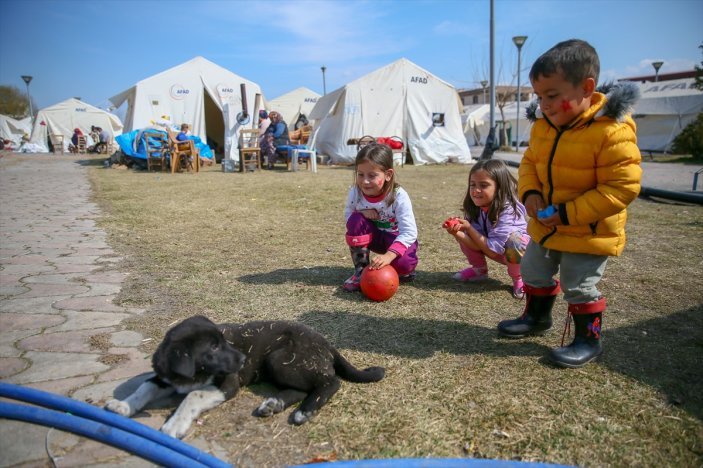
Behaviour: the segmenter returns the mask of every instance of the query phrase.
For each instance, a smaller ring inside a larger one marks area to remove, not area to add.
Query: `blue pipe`
[[[104,424],[70,414],[44,408],[12,403],[0,402],[0,417],[52,427],[96,440],[127,451],[162,466],[187,468],[194,467],[206,468],[207,466],[189,457],[151,441],[140,437],[132,433],[111,427]]]
[[[210,468],[229,468],[231,465],[211,455],[181,441],[133,420],[88,404],[62,396],[31,388],[0,382],[0,397],[8,398],[25,402],[68,413],[113,427],[132,434],[183,455]]]

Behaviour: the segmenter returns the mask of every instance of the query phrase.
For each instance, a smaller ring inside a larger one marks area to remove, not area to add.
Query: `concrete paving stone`
[[[83,247],[79,245],[74,247],[73,250],[75,255],[84,256],[97,256],[101,257],[103,256],[114,255],[114,250],[110,248],[101,248],[87,247]]]
[[[15,298],[0,301],[0,312],[8,312],[34,314],[59,314],[60,310],[53,307],[54,303],[59,301],[68,299],[71,296],[53,296],[51,297]]]
[[[113,332],[110,338],[110,342],[113,346],[118,347],[137,347],[141,345],[144,338],[142,334],[134,331],[128,330],[121,330],[123,331]],[[2,323],[0,320],[0,324]]]
[[[75,445],[64,450],[59,449],[54,455],[59,461],[59,466],[76,467],[83,467],[91,465],[96,466],[102,466],[108,462],[114,462],[124,457],[128,456],[128,453],[104,443],[81,437]]]
[[[84,283],[89,289],[86,293],[78,294],[74,297],[100,296],[117,295],[121,290],[121,285],[117,284],[109,283]]]
[[[26,248],[17,248],[9,249],[11,248],[0,247],[0,263],[2,263],[2,259],[25,255],[28,253]],[[1,227],[0,232],[7,233]]]
[[[82,285],[82,279],[84,274],[69,273],[59,274],[49,274],[41,273],[41,274],[25,277],[22,281],[22,283],[32,283],[55,284],[73,284]]]
[[[45,256],[33,254],[23,254],[25,255],[16,256],[6,259],[2,260],[1,264],[6,265],[14,264],[17,265],[49,265],[49,259]]]
[[[4,379],[20,372],[27,368],[30,364],[27,360],[17,357],[0,357],[0,378]]]
[[[65,299],[58,301],[54,304],[54,308],[63,310],[86,311],[120,312],[121,312],[125,309],[114,304],[113,305],[114,295],[110,295],[106,296],[100,296],[80,297]]]
[[[96,256],[79,256],[69,255],[67,256],[60,257],[53,259],[52,263],[56,265],[65,264],[90,264],[96,261],[100,257]]]
[[[0,316],[0,336],[7,332],[18,330],[39,330],[43,328],[55,326],[64,322],[66,319],[63,315],[35,314],[1,313]]]
[[[16,347],[16,343],[20,340],[40,333],[40,330],[36,329],[32,330],[13,330],[0,333],[0,357],[22,357],[23,351]]]
[[[3,271],[0,271],[0,285],[3,285],[19,283],[21,279],[28,275],[24,273],[16,273],[12,274],[8,273],[7,274]]]
[[[46,427],[13,420],[3,420],[0,429],[0,466],[5,467],[13,467],[17,466],[32,467],[46,467],[50,466],[48,457],[45,448],[45,442],[46,436],[50,429]]]
[[[8,382],[18,384],[26,384],[34,382],[38,382],[92,374],[107,371],[110,367],[97,361],[101,354],[77,353],[62,353],[52,352],[50,353],[30,351],[25,353],[23,357],[31,361],[31,366],[26,370],[7,379]]]
[[[66,273],[88,273],[100,269],[101,267],[100,265],[92,264],[61,264],[55,266],[55,272],[59,274]]]
[[[127,378],[131,378],[144,373],[152,371],[151,359],[151,355],[142,352],[135,348],[116,348],[108,349],[108,354],[115,355],[121,355],[125,360],[113,365],[112,369],[98,376],[97,382],[107,382]]]
[[[103,271],[101,272],[94,272],[84,276],[86,282],[91,283],[121,283],[125,281],[129,274],[116,271]]]
[[[46,256],[52,258],[58,257],[64,255],[68,255],[74,252],[75,250],[69,247],[64,246],[63,248],[50,248],[42,246],[37,248],[32,249],[33,252],[37,254]]]
[[[115,393],[116,389],[125,384],[125,382],[131,380],[128,378],[125,379],[101,382],[90,385],[78,389],[70,396],[74,399],[92,404],[101,408],[108,400],[115,398],[126,398],[127,394]],[[139,378],[140,383],[149,377]],[[129,387],[134,391],[139,385]]]
[[[47,329],[46,332],[55,333],[53,332],[80,330],[97,328],[112,327],[119,325],[121,321],[130,316],[128,313],[108,312],[98,312],[80,311],[64,310],[62,314],[66,316],[67,320],[63,324],[53,327]]]
[[[30,291],[30,288],[26,286],[14,284],[15,285],[11,285],[0,285],[0,296],[19,296],[24,294]]]
[[[72,392],[79,388],[92,384],[95,378],[94,374],[85,376],[73,377],[69,378],[46,381],[30,383],[25,385],[24,386],[64,396],[70,396]]]
[[[120,262],[124,260],[124,257],[118,256],[105,256],[107,257],[102,257],[97,261],[100,263],[115,264]]]
[[[74,331],[58,332],[47,332],[29,337],[17,342],[16,346],[21,350],[30,351],[51,352],[55,351],[62,352],[89,353],[102,352],[91,345],[90,338],[96,335],[115,332],[115,328],[110,327]]]
[[[28,283],[24,286],[28,286],[30,290],[18,297],[20,298],[43,297],[52,296],[61,296],[83,294],[89,291],[89,287],[78,284],[56,284],[34,283]]]
[[[35,274],[41,272],[59,271],[54,266],[48,265],[15,265],[3,264],[2,266],[4,274]]]

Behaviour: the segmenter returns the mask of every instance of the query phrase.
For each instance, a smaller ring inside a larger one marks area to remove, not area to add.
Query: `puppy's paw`
[[[312,412],[308,412],[297,410],[292,414],[292,419],[293,423],[297,425],[301,425],[307,422],[308,421],[313,417],[314,413]]]
[[[164,433],[174,438],[181,439],[185,436],[191,425],[190,421],[184,419],[174,415],[162,426],[160,430]]]
[[[108,401],[103,408],[114,413],[119,414],[126,417],[130,417],[135,413],[127,402],[115,399],[111,399],[113,400]]]
[[[255,410],[254,415],[260,417],[269,417],[277,413],[281,412],[284,408],[284,401],[278,398],[271,397],[263,401],[259,407]]]

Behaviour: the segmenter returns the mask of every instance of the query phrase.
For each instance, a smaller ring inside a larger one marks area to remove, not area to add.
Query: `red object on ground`
[[[449,228],[457,225],[460,224],[459,218],[455,217],[451,217],[453,218],[448,218],[442,225],[442,227],[447,228]]]
[[[362,273],[360,281],[360,287],[363,294],[368,298],[374,301],[380,302],[388,300],[394,295],[398,288],[399,284],[399,278],[395,269],[391,265],[387,265],[380,269],[365,268]]]

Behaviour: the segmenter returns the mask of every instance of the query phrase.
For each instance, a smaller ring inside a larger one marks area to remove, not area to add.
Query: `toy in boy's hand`
[[[552,205],[549,206],[537,212],[538,218],[547,218],[553,215],[557,212],[556,207]]]
[[[460,219],[457,217],[451,217],[444,221],[442,225],[443,228],[451,228],[457,225],[461,224]]]

